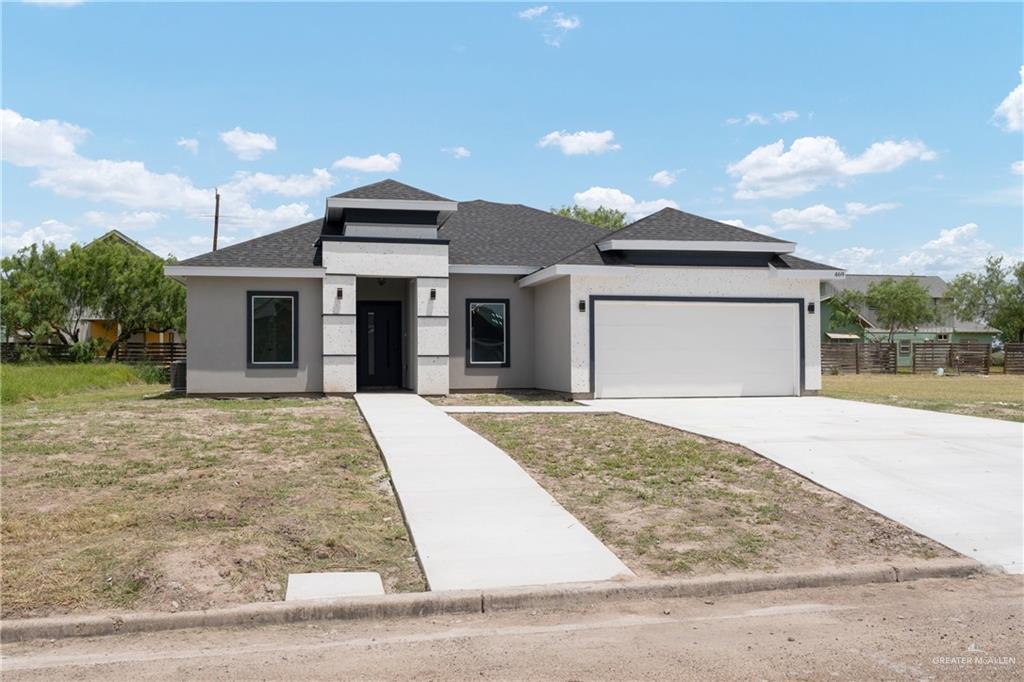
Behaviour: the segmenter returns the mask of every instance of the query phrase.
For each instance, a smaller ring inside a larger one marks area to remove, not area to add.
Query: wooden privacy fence
[[[130,342],[120,344],[112,359],[121,362],[148,362],[168,367],[173,361],[186,359],[186,344],[173,342],[167,343],[152,343]],[[0,342],[0,362],[15,362],[26,359],[40,359],[59,362],[71,360],[69,345],[46,343],[22,342]],[[102,358],[103,353],[97,357]]]
[[[124,362],[149,362],[167,366],[174,361],[186,359],[186,344],[173,342],[165,343],[152,343],[130,342],[119,344],[113,359]]]
[[[1004,371],[1008,374],[1024,374],[1024,343],[1006,343],[1004,346]]]
[[[955,370],[966,373],[988,374],[991,366],[991,345],[986,343],[926,341],[912,344],[912,372],[933,372],[939,368]]]
[[[821,364],[823,373],[896,373],[896,343],[867,343],[823,342],[821,348]]]

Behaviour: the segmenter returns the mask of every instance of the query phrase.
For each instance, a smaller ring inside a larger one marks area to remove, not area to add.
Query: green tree
[[[888,330],[888,341],[892,343],[896,331],[902,329],[911,329],[922,324],[936,319],[936,313],[931,296],[928,291],[913,276],[897,280],[890,278],[869,285],[865,298],[866,305],[875,312],[878,322]]]
[[[163,270],[166,261],[121,242],[111,240],[91,244],[87,250],[91,259],[95,259],[95,271],[100,282],[96,308],[101,316],[118,324],[118,335],[107,349],[107,359],[113,357],[119,346],[135,334],[148,331],[161,332],[172,330],[185,331],[185,290],[182,285],[165,276]]]
[[[1004,267],[1002,257],[988,257],[984,271],[980,273],[963,273],[955,278],[948,291],[952,312],[960,319],[978,321],[1000,330],[1002,338],[1006,341],[1024,341],[1024,261]]]
[[[557,215],[600,227],[612,229],[618,229],[626,226],[626,214],[618,210],[602,207],[592,210],[576,205],[551,208],[551,212]]]
[[[866,303],[866,296],[861,292],[849,289],[840,291],[830,299],[831,311],[829,326],[829,331],[838,331],[861,326],[861,316],[859,311]]]
[[[62,255],[53,244],[43,244],[41,248],[33,244],[2,260],[0,264],[0,321],[8,335],[35,342],[46,342],[54,339],[65,344],[72,343],[77,339],[76,330],[68,322],[74,316],[64,289],[64,283],[58,273]]]

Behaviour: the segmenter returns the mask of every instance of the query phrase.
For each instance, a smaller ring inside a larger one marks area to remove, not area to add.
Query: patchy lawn
[[[830,397],[880,403],[899,406],[1014,421],[1024,421],[1024,375],[980,375],[938,376],[931,374],[899,374],[895,375],[854,374],[834,376],[828,375],[822,377],[823,384],[822,395]]]
[[[281,600],[289,572],[340,570],[378,570],[388,591],[423,590],[425,585],[378,451],[352,400],[257,400],[143,399],[155,386],[126,386],[5,407],[2,433],[3,569],[0,585],[3,617],[34,616],[79,611],[196,609],[253,601]]]
[[[456,393],[446,396],[437,396],[426,398],[432,403],[439,406],[490,406],[523,405],[527,406],[548,405],[557,405],[564,406],[574,404],[571,400],[567,400],[563,395],[549,391],[525,389],[484,393]]]
[[[842,565],[907,557],[955,556],[951,550],[822,488],[745,449],[619,415],[520,415],[466,414],[457,418],[508,452],[558,500],[640,575],[647,576],[702,574],[740,570],[769,570]]]
[[[3,363],[0,367],[0,403],[7,404],[122,386],[166,381],[159,367],[151,365],[134,365],[114,363],[97,362],[93,363]]]

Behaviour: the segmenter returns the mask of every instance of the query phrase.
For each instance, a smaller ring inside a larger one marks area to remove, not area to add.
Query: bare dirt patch
[[[37,616],[78,611],[205,608],[258,600],[282,600],[287,575],[292,572],[363,570],[379,571],[388,591],[422,590],[425,586],[384,466],[367,428],[351,400],[143,400],[147,388],[132,387],[5,407],[2,438],[3,566],[0,588],[3,617]]]
[[[902,526],[822,488],[742,447],[727,444],[619,415],[516,415],[464,414],[456,417],[512,455],[556,498],[640,575],[651,576],[716,573],[721,571],[814,568],[902,558],[953,557],[956,553]]]

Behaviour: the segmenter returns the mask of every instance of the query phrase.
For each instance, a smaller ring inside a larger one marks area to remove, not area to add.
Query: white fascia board
[[[165,275],[177,279],[187,277],[242,277],[265,278],[323,278],[326,271],[324,268],[281,268],[247,267],[196,266],[174,265],[166,265],[164,269]]]
[[[556,264],[543,269],[521,279],[518,283],[519,287],[529,287],[564,276],[573,275],[594,275],[620,277],[628,275],[634,266],[608,266],[586,265]]]
[[[495,275],[528,275],[537,271],[541,266],[494,265],[482,264],[481,265],[455,264],[449,264],[449,274],[472,274]]]
[[[600,251],[624,250],[659,251],[699,251],[722,252],[743,252],[790,253],[795,250],[796,244],[792,242],[758,242],[736,241],[703,241],[610,239],[596,244]]]
[[[457,212],[458,202],[452,201],[418,200],[391,200],[356,198],[348,198],[328,197],[327,202],[327,209],[357,208],[387,210],[404,210],[437,211],[444,213]]]
[[[772,276],[785,279],[838,280],[845,279],[847,271],[839,269],[834,270],[816,269],[780,269],[770,264],[768,265]]]

